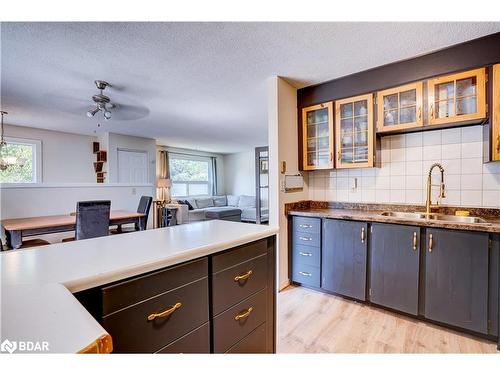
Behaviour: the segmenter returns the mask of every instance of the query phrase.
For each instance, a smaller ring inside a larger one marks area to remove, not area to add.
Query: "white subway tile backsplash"
[[[469,142],[467,143],[463,143],[461,144],[462,150],[462,157],[465,158],[469,158],[482,157],[482,142]]]
[[[418,176],[422,175],[422,161],[407,161],[406,164],[406,175],[418,175]]]
[[[482,140],[483,129],[481,125],[477,125],[479,126],[473,126],[465,127],[461,128],[461,142],[465,143],[470,142],[481,142]]]
[[[423,133],[423,146],[440,145],[442,140],[441,135],[441,130],[437,130],[433,131],[427,131]]]
[[[414,133],[406,134],[406,136],[405,143],[406,147],[420,147],[422,146],[422,142],[423,136],[422,138],[422,133],[418,132],[420,133]]]
[[[309,184],[310,198],[320,200],[361,202],[425,204],[427,176],[430,166],[438,161],[445,169],[445,196],[440,203],[445,205],[500,207],[500,162],[483,164],[482,152],[483,147],[482,140],[483,129],[481,125],[471,127],[436,130],[403,135],[385,136],[381,138],[381,146],[382,160],[380,168],[351,169],[342,169],[309,173]],[[440,173],[435,169],[431,180],[435,185],[440,183]],[[439,187],[432,187],[432,201],[436,201]],[[353,187],[357,178],[357,188]]]
[[[460,159],[461,157],[461,144],[446,144],[442,145],[442,151],[441,153],[442,159]]]
[[[461,129],[459,128],[454,128],[452,129],[447,129],[443,131],[442,132],[442,143],[443,145],[448,144],[457,144],[461,143]]]
[[[461,159],[461,173],[464,174],[471,174],[480,173],[481,170],[482,172],[482,158],[468,158],[464,159],[465,158]]]
[[[442,146],[440,145],[426,145],[428,146],[423,146],[422,155],[423,160],[429,160],[439,162],[441,159],[441,150]]]
[[[463,190],[461,193],[461,205],[466,206],[472,207],[475,206],[481,206],[482,202],[482,191],[480,190]]]
[[[421,161],[422,159],[422,147],[409,147],[405,149],[405,160],[408,161]],[[392,163],[392,159],[391,157],[391,161]]]

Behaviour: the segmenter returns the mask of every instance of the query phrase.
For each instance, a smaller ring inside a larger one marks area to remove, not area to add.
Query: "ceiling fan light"
[[[104,111],[103,115],[106,120],[107,120],[111,119],[112,113],[110,111],[106,110],[107,111]]]
[[[90,118],[94,117],[95,115],[99,110],[99,108],[98,107],[94,107],[96,108],[92,109],[87,112],[87,116]]]

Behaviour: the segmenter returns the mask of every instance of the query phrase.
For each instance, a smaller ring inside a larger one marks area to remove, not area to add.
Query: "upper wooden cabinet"
[[[333,154],[334,143],[333,120],[333,102],[327,102],[302,109],[302,127],[303,149],[303,169],[307,170],[332,169],[334,167]]]
[[[422,100],[423,86],[422,81],[402,86],[381,91],[377,93],[377,132],[381,133],[419,127],[423,126]]]
[[[428,81],[428,119],[429,125],[436,125],[481,119],[486,117],[486,77],[485,68],[482,68],[432,79]]]
[[[492,160],[496,161],[500,161],[500,64],[493,65],[493,82],[492,109],[492,123],[491,121],[492,129]]]
[[[374,167],[374,133],[373,110],[373,94],[368,94],[339,100],[335,102],[336,112],[336,149],[337,155],[336,168],[349,168],[370,167]]]

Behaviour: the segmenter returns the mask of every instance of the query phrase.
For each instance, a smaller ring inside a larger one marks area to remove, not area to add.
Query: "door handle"
[[[299,236],[299,239],[305,241],[312,241],[312,238],[308,237],[303,237]]]
[[[433,249],[433,234],[430,234],[429,237],[429,253],[431,253]]]
[[[250,270],[245,273],[246,274],[235,276],[234,279],[235,282],[239,282],[241,280],[245,280],[249,278],[252,274],[253,272],[254,271]]]
[[[434,119],[434,114],[433,103],[431,103],[430,108],[430,115],[431,119]]]
[[[413,234],[413,250],[416,251],[417,249],[417,234],[415,231]]]
[[[310,277],[313,275],[310,273],[301,271],[298,273],[304,276]]]
[[[418,119],[421,120],[422,116],[422,108],[423,107],[419,106],[418,113]]]
[[[237,321],[241,320],[239,319],[243,319],[247,317],[248,317],[253,310],[253,307],[249,307],[244,313],[239,313],[241,314],[236,315],[234,319]]]
[[[312,255],[312,253],[309,253],[299,252],[299,255],[304,256],[306,256],[311,257]]]
[[[312,225],[306,224],[300,224],[299,227],[302,228],[312,228]]]
[[[364,226],[361,230],[361,242],[364,243],[365,241],[365,230]]]
[[[500,153],[500,135],[498,135],[497,138],[496,142],[497,141],[496,149],[497,153]]]
[[[178,302],[177,303],[163,311],[159,313],[151,313],[147,318],[148,321],[152,321],[156,319],[157,318],[162,318],[170,316],[171,314],[181,307],[182,307],[182,303]]]

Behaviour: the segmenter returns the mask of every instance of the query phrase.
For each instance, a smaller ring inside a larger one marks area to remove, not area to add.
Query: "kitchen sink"
[[[469,216],[461,216],[449,215],[434,213],[428,214],[420,212],[403,212],[388,211],[380,214],[383,216],[398,218],[407,219],[425,219],[432,220],[453,222],[462,223],[467,223],[471,224],[478,223],[488,224],[488,222],[481,217]]]

